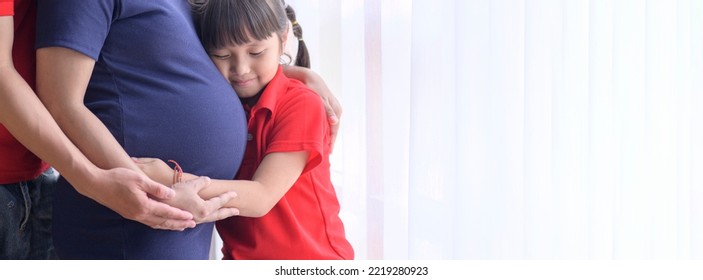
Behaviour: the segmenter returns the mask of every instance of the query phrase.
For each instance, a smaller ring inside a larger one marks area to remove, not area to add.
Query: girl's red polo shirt
[[[14,24],[14,35],[13,50],[12,54],[14,66],[21,76],[33,89],[35,85],[35,56],[34,45],[35,39],[36,1],[32,0],[0,0],[0,16],[13,16]],[[0,124],[0,184],[5,184],[31,180],[40,175],[48,166],[16,140],[2,124]]]
[[[286,78],[280,66],[277,73],[265,89],[256,105],[251,108],[248,123],[249,138],[243,162],[236,179],[250,180],[266,154],[277,152],[309,151],[310,155],[305,168],[299,179],[267,215],[259,218],[233,217],[217,222],[217,229],[224,242],[223,253],[225,259],[353,259],[354,255],[352,247],[346,239],[343,224],[339,216],[340,206],[330,179],[329,146],[329,128],[323,105],[319,96],[299,82]]]

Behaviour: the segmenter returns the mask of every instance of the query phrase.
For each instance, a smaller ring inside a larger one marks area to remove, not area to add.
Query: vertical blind
[[[341,217],[359,259],[703,259],[703,1],[697,0],[522,0],[287,0],[297,11],[312,58],[312,68],[323,77],[343,105],[342,128],[332,156],[333,178],[342,207]]]

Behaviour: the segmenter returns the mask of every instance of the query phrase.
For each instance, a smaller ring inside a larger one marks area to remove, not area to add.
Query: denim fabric
[[[12,259],[16,260],[33,259],[57,259],[54,249],[51,236],[52,200],[54,187],[59,175],[52,167],[47,170],[33,181],[20,182],[12,184],[0,185],[0,259]]]

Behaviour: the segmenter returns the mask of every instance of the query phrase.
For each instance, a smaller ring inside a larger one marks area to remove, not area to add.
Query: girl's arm
[[[199,191],[199,195],[204,199],[209,199],[228,192],[235,191],[238,195],[224,206],[239,209],[239,216],[254,217],[260,217],[268,213],[288,191],[299,178],[306,164],[309,152],[301,151],[298,152],[285,152],[273,153],[266,155],[254,174],[252,180],[212,180],[210,186]],[[165,163],[158,159],[142,158],[136,160],[138,166],[150,177],[164,184],[171,184],[173,179],[173,170]],[[188,180],[198,177],[191,174],[183,173],[183,180]],[[175,200],[178,201],[178,194],[183,193],[179,191]]]

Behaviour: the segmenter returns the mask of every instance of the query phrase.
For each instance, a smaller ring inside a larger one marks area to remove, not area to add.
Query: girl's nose
[[[250,68],[248,63],[238,63],[233,66],[232,66],[231,70],[233,70],[235,75],[240,76],[246,74],[250,72]]]

